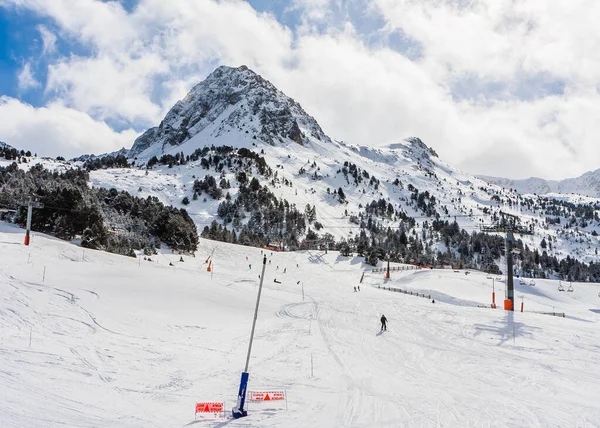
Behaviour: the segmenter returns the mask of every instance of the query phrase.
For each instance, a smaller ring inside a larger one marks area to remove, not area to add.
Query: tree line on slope
[[[503,237],[478,232],[468,233],[455,222],[451,223],[439,219],[435,197],[408,184],[410,197],[407,203],[433,219],[417,229],[415,220],[382,198],[366,204],[358,216],[352,214],[349,219],[361,230],[355,237],[336,242],[330,233],[318,234],[323,227],[316,217],[316,207],[308,205],[304,212],[284,199],[279,199],[250,172],[254,170],[269,180],[272,186],[282,183],[292,187],[291,181],[277,176],[260,155],[247,149],[236,150],[229,146],[200,148],[190,155],[167,155],[151,160],[149,167],[158,164],[171,166],[199,160],[202,168],[213,169],[222,175],[217,178],[208,175],[194,182],[193,200],[203,194],[218,200],[226,193],[217,211],[222,223],[215,221],[201,232],[203,237],[246,245],[261,246],[275,240],[283,242],[290,249],[324,246],[341,250],[345,254],[359,254],[372,264],[389,257],[393,261],[435,266],[450,264],[458,267],[473,268],[496,274],[501,273],[497,263],[504,251]],[[86,192],[88,176],[81,178],[76,172],[63,173],[65,181],[75,182],[78,191],[61,184],[61,193],[50,193],[48,200],[58,201],[79,214],[71,218],[52,211],[50,202],[33,227],[68,239],[81,234],[83,244],[129,255],[133,248],[150,248],[160,242],[188,251],[196,246],[189,226],[192,222],[186,214],[173,217],[177,209],[162,206],[156,198],[140,199],[114,189],[90,189],[98,204],[81,203],[91,198]],[[573,281],[600,281],[600,266],[596,263],[585,264],[569,256],[562,260],[526,246],[519,240],[516,246],[522,250],[518,257],[523,275],[540,277],[555,275]],[[550,200],[542,207],[547,215],[582,215],[584,221],[597,221],[597,214],[589,207],[567,203],[554,203]],[[127,160],[123,155],[92,159],[83,164],[86,170],[127,166]],[[373,176],[350,163],[345,163],[340,172],[357,185],[366,178],[373,187],[380,183]],[[231,183],[224,178],[225,171],[233,171],[239,186],[237,198],[230,198]],[[381,224],[386,220],[401,221],[400,226],[392,229]],[[24,210],[20,210],[15,220],[24,223]],[[346,197],[339,188],[339,203],[345,203]],[[118,225],[119,234],[112,234],[107,231]],[[27,155],[11,148],[10,155]],[[397,180],[393,184],[403,188],[403,183]],[[33,192],[43,199],[42,190]],[[10,188],[4,184],[4,191]]]
[[[219,205],[218,214],[222,222],[214,221],[201,232],[205,238],[247,245],[264,245],[270,241],[279,241],[292,250],[311,247],[328,246],[345,254],[355,254],[365,257],[367,262],[374,265],[380,260],[386,260],[389,255],[390,261],[412,263],[429,266],[451,265],[462,268],[477,269],[494,274],[501,274],[499,264],[505,250],[504,237],[480,232],[468,233],[455,222],[440,220],[435,197],[408,184],[407,189],[410,193],[409,203],[431,219],[423,223],[420,231],[416,227],[416,221],[384,199],[374,200],[366,204],[359,215],[351,215],[350,220],[360,231],[355,237],[336,242],[329,233],[319,234],[322,224],[317,221],[315,212],[308,218],[285,200],[279,200],[254,177],[249,184],[245,178],[239,181],[239,196],[234,199],[228,198]],[[537,249],[531,249],[520,240],[515,245],[523,251],[516,257],[520,261],[521,273],[527,276],[545,277],[554,275],[572,280],[591,281],[598,279],[597,265],[593,263],[588,265],[570,257],[559,261],[556,257],[538,253]],[[361,177],[371,179],[370,174],[346,162],[341,170],[358,185]],[[400,226],[393,229],[381,225],[382,220],[400,221]],[[214,177],[206,177],[200,182],[211,184],[203,189],[217,188]],[[248,217],[250,221],[243,223],[243,219]],[[345,196],[338,201],[344,203]],[[393,183],[399,187],[403,183]]]
[[[39,164],[32,167],[27,171],[22,170],[14,163],[5,168],[0,168],[0,201],[4,205],[15,207],[18,212],[10,218],[18,224],[25,225],[27,209],[22,206],[30,197],[44,204],[44,208],[35,210],[32,220],[32,229],[67,240],[81,236],[82,246],[100,249],[120,254],[133,255],[133,251],[141,249],[152,253],[156,247],[163,243],[177,250],[192,252],[197,249],[198,239],[195,225],[185,210],[163,205],[155,196],[144,199],[135,197],[126,192],[114,189],[92,188],[88,187],[89,175],[87,171],[79,169],[70,169],[61,173],[48,171]]]

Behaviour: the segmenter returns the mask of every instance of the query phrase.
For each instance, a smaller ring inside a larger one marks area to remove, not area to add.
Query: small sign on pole
[[[287,409],[287,396],[286,391],[272,391],[264,392],[253,391],[249,392],[250,396],[250,401],[255,402],[278,401],[285,401],[286,411]]]
[[[223,414],[224,410],[224,402],[202,402],[196,403],[195,412],[195,420],[198,413],[206,413]]]

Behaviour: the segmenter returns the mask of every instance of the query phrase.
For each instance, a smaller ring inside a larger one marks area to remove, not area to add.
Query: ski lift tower
[[[521,220],[518,216],[502,212],[500,212],[500,217],[494,225],[486,226],[482,226],[482,231],[492,233],[506,233],[506,261],[507,265],[506,286],[507,293],[505,303],[505,310],[514,311],[514,290],[513,267],[513,254],[517,254],[521,251],[512,247],[515,242],[514,233],[522,235],[533,235],[533,227],[526,228],[520,224]],[[507,301],[510,301],[510,307],[507,306]]]

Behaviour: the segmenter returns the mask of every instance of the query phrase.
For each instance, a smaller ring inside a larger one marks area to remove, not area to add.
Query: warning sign
[[[277,401],[286,400],[285,391],[273,391],[269,392],[250,392],[250,401]]]
[[[223,412],[224,403],[209,402],[205,402],[203,403],[197,403],[195,412],[198,413],[218,413]]]

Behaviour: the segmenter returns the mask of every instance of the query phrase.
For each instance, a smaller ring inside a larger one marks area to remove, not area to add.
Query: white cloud
[[[331,18],[332,13],[331,0],[293,0],[291,8],[294,9],[298,9],[304,12],[303,18],[306,24],[308,21],[323,22],[328,18]]]
[[[186,0],[141,0],[129,14],[119,3],[93,0],[5,0],[53,19],[59,35],[74,40],[91,50],[88,57],[71,55],[53,59],[49,67],[46,94],[64,105],[70,113],[77,110],[89,119],[130,124],[138,129],[157,124],[174,102],[218,65],[248,65],[302,104],[332,137],[360,144],[375,145],[417,135],[436,150],[443,159],[470,172],[519,178],[538,175],[548,178],[561,178],[599,168],[600,146],[596,142],[600,73],[600,32],[589,17],[600,14],[600,3],[589,0],[565,2],[530,1],[375,0],[367,10],[371,17],[379,13],[385,22],[380,34],[399,34],[420,48],[416,59],[407,58],[390,46],[363,43],[357,29],[361,22],[349,22],[322,32],[323,23],[335,15],[335,19],[347,19],[347,3],[341,0],[296,0],[291,6],[302,12],[302,22],[295,32],[277,22],[272,15],[256,12],[244,1]]]
[[[42,51],[42,55],[49,55],[55,53],[56,49],[57,36],[49,30],[48,30],[46,26],[42,25],[38,25],[37,28],[42,38],[42,44],[43,42]]]
[[[113,131],[106,123],[95,121],[85,113],[54,103],[42,108],[35,108],[14,98],[0,96],[0,139],[20,149],[29,150],[37,153],[41,156],[52,156],[61,155],[68,158],[75,157],[85,153],[94,153],[99,154],[130,146],[137,134],[134,130],[118,132]]]
[[[73,108],[87,113],[99,120],[124,120],[148,125],[159,122],[161,110],[151,99],[153,88],[152,76],[168,72],[168,67],[165,61],[156,55],[149,54],[138,58],[122,55],[118,57],[98,56],[92,58],[72,56],[49,66],[46,91],[56,93],[65,104]]]
[[[57,97],[68,106],[85,112],[100,120],[117,120],[144,126],[158,123],[164,111],[171,107],[173,99],[183,97],[190,86],[189,76],[204,76],[220,63],[235,64],[247,63],[251,67],[267,69],[279,66],[290,57],[291,32],[269,15],[259,15],[245,2],[218,2],[206,0],[173,0],[168,3],[155,0],[143,0],[130,16],[116,3],[105,3],[89,0],[78,1],[74,8],[72,2],[61,0],[22,0],[30,7],[55,19],[65,34],[89,45],[95,51],[92,57],[70,56],[61,58],[49,66],[46,93]],[[185,90],[179,82],[187,82]],[[162,94],[157,100],[156,93]],[[170,88],[177,93],[169,93]]]
[[[423,46],[424,53],[423,64],[432,75],[440,77],[459,74],[471,74],[486,80],[517,78],[522,73],[546,73],[557,78],[564,79],[578,85],[597,85],[600,68],[600,57],[594,54],[600,44],[600,32],[595,21],[590,17],[600,15],[600,3],[593,0],[576,0],[565,2],[549,2],[545,0],[532,0],[517,2],[510,0],[487,1],[483,0],[462,1],[458,0],[373,0],[386,20],[387,31],[400,29]]]
[[[17,76],[18,82],[18,87],[20,91],[26,91],[33,88],[39,87],[40,83],[36,80],[31,70],[31,65],[28,61],[19,72]]]

